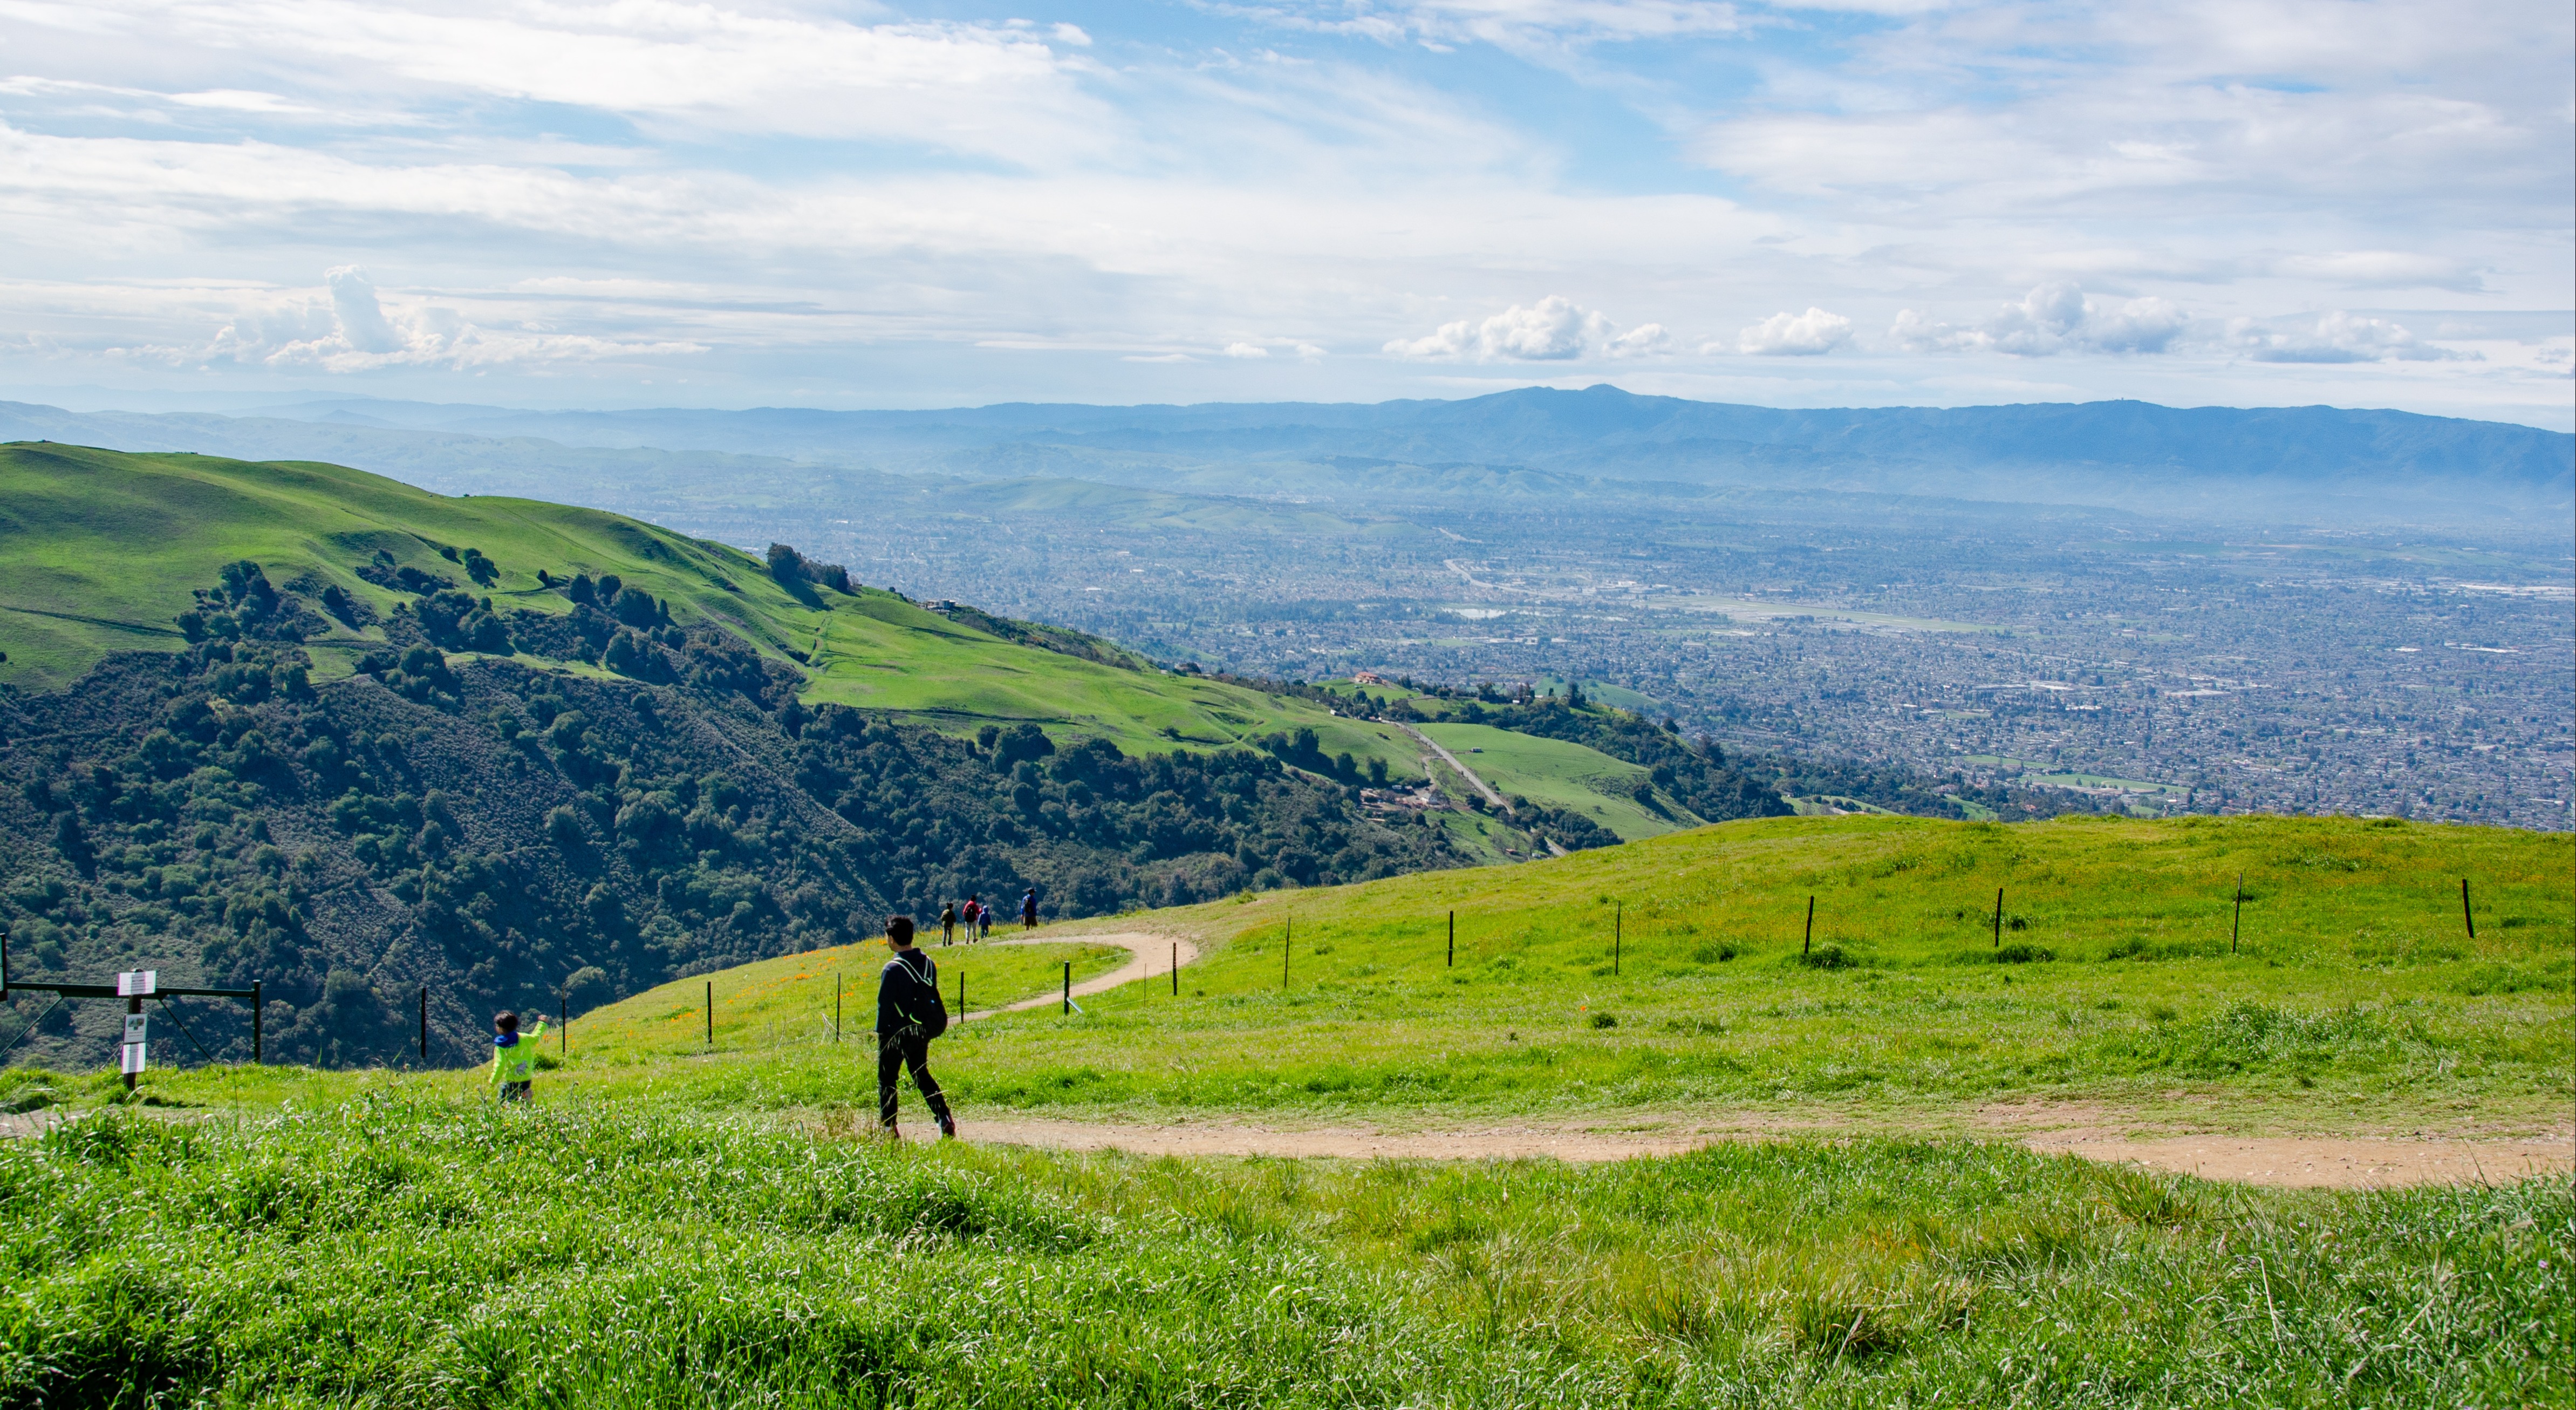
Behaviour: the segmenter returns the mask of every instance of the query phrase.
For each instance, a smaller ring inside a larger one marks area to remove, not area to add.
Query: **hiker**
[[[530,1100],[538,1045],[546,1030],[542,1016],[538,1018],[534,1032],[523,1037],[519,1032],[520,1018],[515,1012],[505,1011],[495,1016],[493,1078],[499,1100],[503,1102],[524,1102]]]
[[[965,928],[967,941],[971,944],[976,940],[978,925],[983,908],[977,895],[971,894],[962,910],[961,917]]]
[[[995,919],[995,907],[981,907],[978,916],[978,941],[989,939]]]
[[[1038,904],[1035,890],[1033,886],[1025,893],[1021,903],[1021,916],[1024,930],[1035,930],[1038,924]]]
[[[927,1068],[927,1042],[944,1032],[949,1018],[939,993],[936,963],[914,946],[914,923],[909,916],[893,916],[886,922],[886,935],[893,953],[881,976],[876,1030],[880,1047],[878,1078],[881,1128],[888,1139],[901,1140],[897,1124],[897,1082],[901,1070],[908,1068],[916,1087],[936,1120],[942,1139],[955,1139],[957,1129],[940,1087]]]
[[[943,910],[940,918],[943,930],[943,946],[953,944],[958,918],[957,909],[954,901],[943,903]]]

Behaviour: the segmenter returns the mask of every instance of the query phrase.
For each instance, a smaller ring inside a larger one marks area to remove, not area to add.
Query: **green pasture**
[[[173,621],[230,561],[256,560],[279,586],[335,584],[386,616],[402,596],[362,581],[353,570],[377,552],[466,586],[465,574],[437,550],[478,548],[499,565],[495,606],[569,611],[534,575],[612,574],[668,600],[676,619],[718,621],[776,660],[793,652],[813,659],[806,699],[880,710],[966,734],[988,723],[1034,722],[1066,734],[1107,736],[1129,752],[1232,746],[1303,726],[1315,729],[1326,753],[1383,758],[1399,776],[1420,777],[1416,746],[1392,729],[1335,716],[1312,703],[1180,675],[1124,669],[1004,640],[881,591],[789,593],[749,553],[612,514],[536,501],[482,496],[443,497],[367,472],[314,463],[252,463],[186,454],[135,455],[67,446],[22,443],[0,449],[0,681],[31,690],[63,689],[112,650],[176,650],[184,643]],[[383,633],[339,630],[309,644],[319,678],[343,674]]]
[[[1434,723],[1419,728],[1505,795],[1519,795],[1541,805],[1579,811],[1629,842],[1697,825],[1699,819],[1669,802],[1663,815],[1646,810],[1630,794],[1636,783],[1646,780],[1648,770],[1616,759],[1584,745],[1480,725]]]

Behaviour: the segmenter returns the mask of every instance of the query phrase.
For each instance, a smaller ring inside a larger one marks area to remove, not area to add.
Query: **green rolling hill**
[[[1317,730],[1325,753],[1384,759],[1399,774],[1418,773],[1414,746],[1393,731],[1339,718],[1307,701],[1160,672],[1109,645],[1065,631],[983,620],[989,631],[872,588],[847,593],[779,583],[753,555],[614,514],[525,499],[436,495],[380,476],[315,462],[255,463],[184,454],[136,455],[41,443],[0,448],[0,684],[60,690],[115,650],[175,650],[186,643],[173,621],[228,562],[250,559],[278,584],[336,588],[383,619],[410,594],[358,574],[374,557],[466,587],[466,573],[441,551],[479,550],[498,572],[472,589],[505,610],[565,616],[574,604],[537,577],[612,576],[668,603],[672,621],[716,623],[775,662],[812,663],[800,699],[888,711],[967,734],[987,723],[1031,722],[1062,732],[1113,739],[1130,752],[1242,744],[1302,727]],[[319,679],[346,675],[359,655],[386,642],[382,626],[347,627],[306,641]]]

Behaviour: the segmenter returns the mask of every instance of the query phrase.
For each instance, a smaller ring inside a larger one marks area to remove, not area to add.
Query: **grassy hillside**
[[[1030,1012],[997,1019],[946,1061],[950,1092],[973,1104],[1114,1112],[1453,1113],[1636,1111],[1658,1119],[1714,1104],[1759,1128],[1778,1119],[1921,1131],[1969,1130],[1988,1103],[2032,1100],[2104,1102],[2151,1119],[2292,1130],[2553,1129],[2576,1098],[2576,839],[2503,830],[2264,818],[2162,822],[2080,819],[2008,826],[1851,816],[1744,821],[1513,868],[1433,873],[1169,910],[1115,924],[1194,936],[1207,951],[1176,999],[1157,983],[1095,996],[1085,1017]],[[816,1101],[830,1063],[784,1052],[756,1058],[763,1105]],[[575,1060],[565,1079],[614,1096],[625,1080]],[[2479,938],[2460,924],[2459,879],[2471,878]],[[2241,939],[2229,949],[2238,871],[2247,877]],[[1447,913],[1456,910],[1457,963],[1447,963]],[[1813,943],[1804,934],[1808,896],[1817,898]],[[2001,947],[1991,907],[2005,889]],[[1280,940],[1294,923],[1284,982]]]
[[[1103,996],[1083,1023],[1014,1018],[1026,1039],[979,1049],[999,1099],[1294,1108],[1652,1106],[1709,1102],[1948,1119],[1979,1103],[2032,1094],[2251,1112],[2291,1125],[2456,1120],[2554,1126],[2576,1097],[2576,1013],[2569,990],[2576,945],[2576,839],[2552,834],[2329,819],[2063,820],[2015,827],[1856,817],[1744,821],[1513,869],[1422,875],[1167,913],[1213,946],[1179,1002],[1146,990]],[[2467,877],[2479,920],[2474,943],[2461,923],[2459,884]],[[2246,886],[2241,939],[2229,950],[2238,873]],[[1446,964],[1445,914],[1458,912],[1457,963]],[[1293,918],[1296,945],[1281,983],[1280,936]],[[2005,891],[2001,948],[1992,930],[1996,888]]]
[[[0,680],[30,690],[62,689],[113,650],[175,650],[185,643],[173,621],[229,561],[255,560],[277,584],[334,585],[384,618],[404,596],[356,574],[375,554],[464,586],[466,574],[439,550],[478,549],[500,568],[486,592],[502,607],[562,615],[571,604],[535,576],[614,575],[669,603],[674,621],[719,623],[773,660],[813,659],[806,699],[880,710],[969,734],[985,723],[1029,721],[1070,734],[1110,738],[1131,752],[1220,746],[1307,726],[1326,739],[1326,752],[1383,758],[1401,773],[1418,773],[1411,746],[1383,727],[1339,719],[1310,702],[1021,646],[880,591],[788,590],[748,553],[608,513],[524,499],[440,496],[364,472],[315,463],[253,463],[186,454],[130,455],[55,444],[0,446]],[[343,629],[308,643],[322,678],[346,673],[357,654],[384,641],[381,628]]]
[[[1176,999],[1159,981],[1096,996],[1071,1020],[1048,1011],[998,1017],[942,1060],[949,1091],[971,1105],[1116,1114],[1272,1112],[1287,1117],[1631,1111],[1650,1121],[1714,1107],[1745,1121],[1953,1133],[1994,1102],[2075,1101],[2223,1128],[2337,1132],[2557,1129],[2576,1094],[2576,838],[2502,830],[2316,819],[2067,820],[2006,826],[1879,817],[1788,818],[1731,823],[1518,867],[1441,872],[1240,899],[1094,923],[1192,936],[1205,950]],[[698,1074],[656,1074],[652,1090],[675,1092],[702,1078],[763,1107],[827,1101],[846,1060],[808,1049],[749,1050]],[[635,1091],[628,1068],[584,1065],[579,1045],[561,1081],[605,1099]],[[2479,936],[2470,942],[2458,910],[2460,878],[2470,878]],[[2238,872],[2247,888],[2240,938],[2229,948]],[[775,972],[819,973],[823,959],[797,957]],[[1448,964],[1447,915],[1457,912],[1456,965]],[[2001,945],[1991,907],[2005,889]],[[1077,943],[1082,924],[1048,931]]]
[[[1698,824],[1701,820],[1675,808],[1653,813],[1634,799],[1633,790],[1650,779],[1648,769],[1619,761],[1585,745],[1513,732],[1492,725],[1436,724],[1423,725],[1423,731],[1505,795],[1518,796],[1544,806],[1577,809],[1625,841],[1655,836]]]

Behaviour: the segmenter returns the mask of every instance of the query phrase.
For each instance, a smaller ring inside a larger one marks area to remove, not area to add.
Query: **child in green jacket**
[[[520,1018],[515,1012],[503,1012],[495,1016],[493,1078],[499,1098],[502,1102],[525,1101],[530,1099],[538,1045],[547,1029],[541,1015],[532,1034],[519,1034]]]

